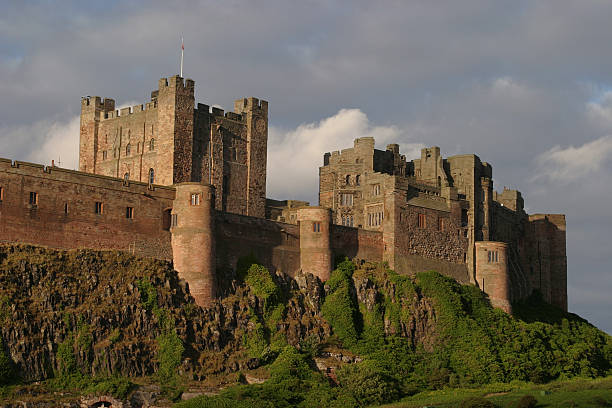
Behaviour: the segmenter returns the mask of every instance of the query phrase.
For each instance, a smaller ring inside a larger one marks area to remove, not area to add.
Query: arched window
[[[347,185],[351,184],[350,183],[350,175],[347,175],[345,179]]]
[[[149,169],[149,184],[154,184],[155,178],[155,173],[153,168]]]
[[[355,179],[355,183],[358,187],[360,184],[360,175],[356,175]]]
[[[155,146],[155,140],[153,139],[151,139],[149,145],[149,149],[150,151],[154,150]]]
[[[125,181],[129,181],[129,172],[126,172],[124,175],[124,179]]]
[[[131,146],[129,143],[126,145],[125,152],[126,156],[129,156],[131,151]]]

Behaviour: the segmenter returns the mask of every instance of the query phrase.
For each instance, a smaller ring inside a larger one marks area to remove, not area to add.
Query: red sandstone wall
[[[174,188],[156,186],[150,191],[146,184],[133,182],[126,184],[121,180],[63,169],[19,162],[12,165],[10,160],[0,159],[0,186],[2,190],[2,201],[0,205],[0,241],[21,242],[60,248],[74,248],[83,247],[99,249],[112,249],[129,250],[140,255],[171,260],[170,233],[163,229],[163,212],[172,206]],[[38,205],[29,205],[30,192],[38,193]],[[95,201],[103,202],[103,214],[95,214]],[[134,219],[125,218],[127,206],[134,208]]]
[[[508,270],[507,249],[508,245],[502,242],[486,241],[479,241],[475,243],[476,263],[476,281],[480,288],[488,295],[492,305],[500,308],[511,314],[511,282]],[[494,259],[489,259],[489,251],[496,254]]]
[[[334,257],[339,255],[348,257],[350,259],[356,258],[380,263],[383,259],[383,251],[384,247],[382,237],[382,233],[378,231],[373,231],[337,225],[331,225],[331,244]]]
[[[234,270],[238,259],[243,256],[253,255],[273,273],[281,271],[292,276],[300,269],[300,246],[299,229],[297,225],[281,223],[259,218],[227,213],[217,212],[215,216],[215,230],[217,261],[217,270],[222,271],[228,268]]]

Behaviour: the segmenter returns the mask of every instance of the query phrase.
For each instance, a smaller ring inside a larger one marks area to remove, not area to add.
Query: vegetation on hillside
[[[455,389],[464,397],[484,397],[477,392],[462,391],[484,387],[493,394],[529,384],[554,384],[578,377],[594,378],[612,374],[612,338],[582,319],[547,304],[536,294],[521,304],[514,305],[514,317],[492,307],[480,290],[431,271],[411,277],[400,275],[382,265],[366,264],[358,266],[347,260],[338,263],[324,287],[314,278],[301,282],[273,275],[252,257],[240,259],[231,290],[209,310],[197,308],[167,263],[139,259],[122,253],[87,251],[60,252],[35,247],[15,246],[0,250],[0,323],[0,398],[5,398],[18,374],[45,379],[48,390],[76,390],[87,393],[105,393],[124,398],[135,386],[127,376],[146,375],[149,382],[157,382],[167,398],[177,400],[193,379],[217,375],[232,379],[233,386],[224,389],[218,396],[196,398],[180,405],[186,407],[359,407],[399,401],[425,401],[427,395],[444,396],[445,390]],[[52,359],[38,352],[45,336],[56,340]],[[267,382],[246,385],[245,371],[257,368]],[[20,339],[13,334],[27,331],[28,353],[14,354]],[[323,357],[339,362],[325,374],[316,367]],[[330,353],[350,358],[330,357]]]
[[[259,385],[241,385],[229,388],[216,397],[201,397],[179,405],[183,407],[220,407],[224,406],[277,407],[291,406],[306,407],[331,406],[358,407],[384,403],[421,392],[449,387],[476,387],[493,383],[540,383],[576,377],[596,377],[612,374],[612,338],[575,315],[569,314],[546,304],[536,295],[516,307],[514,317],[491,307],[485,296],[476,287],[459,283],[435,272],[420,273],[414,278],[402,276],[381,267],[356,270],[353,263],[346,261],[339,264],[327,283],[327,294],[321,309],[323,316],[329,321],[340,344],[363,358],[361,362],[345,365],[336,372],[336,383],[329,381],[313,367],[310,355],[290,347],[284,348],[270,367],[271,380]],[[435,337],[430,347],[413,343],[408,339],[392,333],[399,333],[401,326],[410,322],[411,309],[423,298],[432,299],[436,316]],[[366,279],[377,289],[376,302],[367,305],[358,301],[354,282]]]

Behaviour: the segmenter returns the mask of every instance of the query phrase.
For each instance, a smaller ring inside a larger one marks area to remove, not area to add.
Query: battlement
[[[191,79],[185,79],[177,75],[165,78],[160,78],[158,82],[158,90],[163,92],[167,88],[173,88],[179,90],[184,90],[189,91],[192,93],[194,92],[194,88],[195,82]]]
[[[493,193],[493,199],[501,205],[513,211],[522,211],[524,207],[524,201],[521,194],[518,190],[508,189],[504,186],[503,192],[499,193],[495,191]]]
[[[87,96],[81,98],[82,109],[86,109],[89,107],[106,112],[111,111],[115,109],[115,101],[110,98],[102,98],[98,96]]]
[[[234,113],[241,113],[251,111],[256,111],[267,115],[268,111],[268,102],[264,100],[260,100],[254,97],[250,97],[246,98],[235,100],[234,105]]]

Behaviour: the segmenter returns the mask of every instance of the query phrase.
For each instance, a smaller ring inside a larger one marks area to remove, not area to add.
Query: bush
[[[516,408],[535,408],[538,404],[537,400],[534,396],[530,395],[526,395],[522,397],[521,397],[517,403]]]
[[[326,297],[321,309],[322,316],[329,322],[338,338],[343,342],[344,346],[350,347],[356,345],[359,337],[359,328],[358,319],[359,311],[356,300],[352,293],[353,282],[351,278],[354,271],[354,264],[349,261],[344,261],[332,273],[326,284],[329,288],[329,293]]]
[[[377,369],[371,362],[365,361],[361,363],[346,365],[337,371],[338,382],[342,387],[342,393],[348,394],[365,406],[373,404],[380,404],[396,400],[400,395],[398,383],[395,379]]]
[[[496,406],[495,404],[488,400],[482,397],[471,397],[461,402],[461,403],[459,407],[462,408],[495,408]]]

